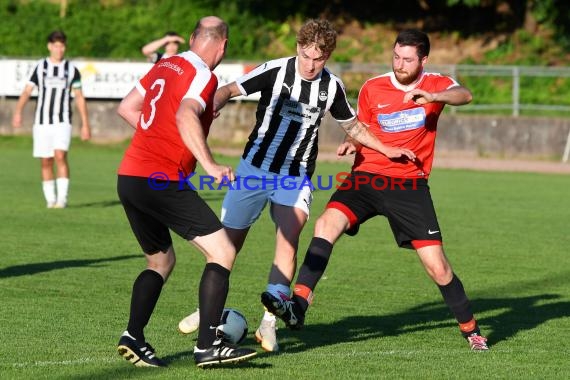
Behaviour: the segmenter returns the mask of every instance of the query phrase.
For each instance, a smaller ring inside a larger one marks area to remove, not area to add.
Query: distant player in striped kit
[[[312,190],[307,181],[314,173],[318,151],[318,131],[322,119],[327,112],[337,121],[347,134],[364,145],[390,158],[413,157],[411,150],[385,146],[361,124],[357,122],[356,116],[346,97],[344,83],[324,66],[336,47],[336,32],[332,24],[325,20],[308,20],[297,33],[297,55],[266,62],[235,81],[218,89],[214,102],[216,110],[220,110],[230,98],[261,92],[256,114],[257,120],[236,171],[240,188],[227,191],[222,207],[221,220],[239,253],[251,226],[257,220],[268,202],[276,230],[275,255],[268,279],[267,292],[279,296],[287,297],[291,295],[290,286],[296,270],[296,258],[299,236],[309,216],[309,209],[312,199]],[[274,314],[266,312],[255,335],[265,351],[278,351]],[[197,312],[180,321],[179,328],[182,332],[189,332],[195,329],[199,321]]]
[[[17,103],[12,122],[14,128],[20,128],[22,124],[22,112],[34,89],[38,87],[38,96],[33,129],[33,156],[41,159],[42,184],[43,190],[48,208],[65,208],[67,204],[70,171],[67,159],[67,155],[70,145],[72,130],[71,122],[72,110],[72,101],[71,94],[73,93],[82,122],[80,135],[82,140],[90,140],[91,134],[87,111],[86,101],[81,90],[81,76],[78,69],[70,62],[64,59],[66,47],[66,35],[61,31],[54,31],[48,36],[47,45],[50,56],[39,61],[21,95]],[[54,180],[54,162],[57,167]]]

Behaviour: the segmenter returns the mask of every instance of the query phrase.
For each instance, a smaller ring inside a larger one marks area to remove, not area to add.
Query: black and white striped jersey
[[[304,80],[297,72],[297,57],[289,57],[268,61],[236,80],[242,95],[247,95],[260,91],[261,95],[256,112],[256,123],[244,150],[242,158],[254,166],[276,174],[295,176],[311,176],[315,169],[315,163],[318,152],[318,129],[324,115],[329,111],[334,119],[341,123],[355,118],[355,112],[347,100],[344,85],[341,80],[325,68],[317,78],[311,81]]]
[[[79,71],[71,62],[64,60],[57,64],[52,63],[48,57],[39,61],[34,70],[28,82],[38,87],[38,96],[35,117],[35,124],[40,124],[44,125],[64,123],[71,124],[72,109],[71,104],[71,88],[81,88],[81,77]]]

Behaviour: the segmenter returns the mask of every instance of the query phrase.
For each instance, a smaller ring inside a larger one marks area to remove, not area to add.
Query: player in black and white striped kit
[[[221,220],[238,252],[242,247],[250,227],[258,218],[268,202],[271,215],[276,227],[275,255],[268,280],[267,291],[277,297],[289,298],[291,282],[296,270],[296,255],[300,233],[308,218],[313,191],[307,181],[314,172],[318,149],[318,130],[323,117],[328,112],[353,139],[390,157],[414,154],[403,149],[384,146],[365,126],[357,122],[355,113],[347,100],[343,82],[324,66],[336,46],[336,32],[332,24],[325,20],[310,20],[302,26],[297,35],[297,56],[272,60],[261,65],[233,82],[218,89],[214,102],[216,111],[220,110],[230,98],[260,92],[261,96],[257,108],[255,125],[236,171],[236,182],[226,194],[222,205]],[[265,351],[278,351],[274,315],[266,311],[260,326],[254,334]],[[189,332],[195,327],[198,315],[194,313],[182,320],[179,325],[180,331]]]
[[[41,159],[42,183],[43,191],[48,208],[66,208],[69,184],[69,166],[67,160],[67,152],[70,146],[71,134],[71,117],[72,113],[71,98],[72,91],[82,120],[81,139],[87,141],[90,137],[90,129],[87,112],[86,102],[81,89],[81,76],[78,69],[70,62],[64,59],[66,44],[66,35],[60,31],[54,31],[48,37],[47,47],[50,53],[49,57],[39,61],[23,91],[17,103],[12,122],[14,128],[20,128],[22,124],[22,112],[34,89],[38,87],[38,96],[33,129],[33,156]],[[54,181],[54,162],[56,166],[56,176]]]
[[[273,173],[298,177],[313,174],[318,150],[317,141],[318,129],[322,118],[328,110],[337,121],[342,123],[354,118],[353,110],[347,100],[342,81],[324,67],[317,78],[310,81],[297,74],[297,56],[270,61],[260,66],[237,82],[247,95],[261,90],[256,124],[244,149],[243,160],[255,167]]]

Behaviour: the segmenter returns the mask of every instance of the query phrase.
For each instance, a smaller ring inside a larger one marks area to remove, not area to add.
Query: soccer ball
[[[245,317],[238,311],[234,309],[230,308],[224,308],[220,321],[220,325],[218,329],[223,332],[223,340],[231,344],[238,344],[242,342],[245,338],[248,332],[248,325]]]

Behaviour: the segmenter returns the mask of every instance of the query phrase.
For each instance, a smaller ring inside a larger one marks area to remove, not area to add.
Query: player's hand
[[[416,104],[421,105],[433,102],[435,101],[435,94],[419,89],[414,89],[404,95],[403,102],[406,103],[412,101]]]
[[[12,122],[12,126],[17,129],[18,127],[19,129],[22,125],[22,119],[21,114],[16,113],[13,115]]]
[[[216,183],[220,183],[223,181],[228,181],[232,182],[235,181],[235,174],[230,166],[222,165],[215,164],[207,173],[214,178]]]
[[[416,157],[415,153],[412,151],[408,149],[396,147],[386,147],[385,152],[381,152],[386,156],[391,159],[396,159],[400,158],[405,157],[411,161],[415,161]]]
[[[215,119],[219,117],[220,115],[220,110],[218,109],[214,109],[213,114],[213,118]]]
[[[345,141],[338,146],[337,151],[337,155],[339,158],[347,155],[351,155],[354,154],[360,150],[362,146],[360,143],[349,141]]]
[[[84,125],[81,127],[80,136],[82,141],[85,141],[90,140],[91,136],[90,128],[88,125]]]
[[[185,42],[185,41],[182,37],[178,36],[167,36],[167,43],[174,42],[176,42],[180,44],[184,44]]]

